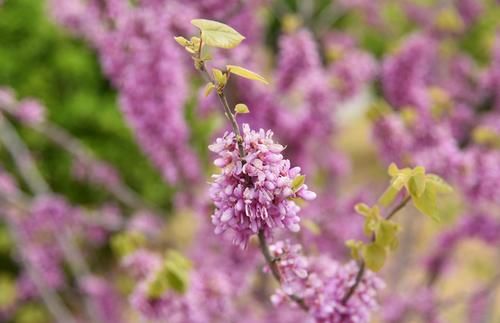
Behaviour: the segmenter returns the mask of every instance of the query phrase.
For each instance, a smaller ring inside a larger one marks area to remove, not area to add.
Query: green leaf
[[[347,240],[345,243],[348,248],[350,249],[351,253],[351,257],[355,260],[359,260],[361,257],[361,255],[363,247],[363,242],[356,240]]]
[[[188,275],[186,271],[185,271],[174,263],[166,263],[165,277],[168,287],[169,288],[177,292],[182,294],[186,292],[188,287]]]
[[[441,193],[450,193],[454,190],[453,189],[449,184],[447,184],[445,180],[438,176],[434,174],[427,174],[426,177],[426,181],[428,185],[430,185],[435,188],[436,192]]]
[[[379,199],[378,201],[382,206],[386,207],[390,205],[394,200],[397,196],[400,190],[401,189],[397,189],[391,185],[391,186],[388,187]]]
[[[2,274],[0,277],[0,290],[2,291],[0,294],[0,309],[4,309],[9,307],[14,304],[17,298],[17,291],[16,287],[15,282],[11,277]]]
[[[229,49],[238,46],[245,37],[231,27],[225,24],[216,21],[203,19],[194,19],[190,21],[193,25],[200,29],[201,33],[201,37],[204,44],[210,46]]]
[[[227,82],[227,76],[220,70],[216,68],[213,68],[212,71],[214,77],[216,81],[219,85],[224,86]]]
[[[408,183],[408,187],[410,194],[419,197],[422,195],[425,190],[426,186],[426,176],[422,173],[417,173],[417,174],[411,177]]]
[[[297,192],[302,186],[305,182],[305,175],[297,175],[293,180],[291,185],[294,192]]]
[[[112,249],[118,256],[123,257],[131,253],[144,245],[146,241],[144,235],[138,232],[122,232],[114,235],[111,239],[111,245]]]
[[[354,208],[357,213],[364,216],[368,216],[372,210],[367,204],[363,203],[357,203]]]
[[[374,272],[378,272],[383,266],[385,262],[387,253],[385,249],[376,244],[371,244],[364,247],[363,256],[367,267]]]
[[[378,231],[379,226],[382,219],[380,215],[380,211],[378,207],[379,206],[373,206],[375,207],[371,208],[369,213],[365,217],[364,228],[364,232],[367,236],[371,236],[374,232]]]
[[[250,112],[250,111],[247,105],[242,103],[240,103],[235,106],[235,112],[239,114],[246,114]]]
[[[437,221],[440,220],[437,213],[436,191],[435,187],[431,185],[427,185],[426,189],[420,197],[418,196],[412,195],[412,199],[415,206],[419,211]]]
[[[396,164],[395,163],[391,163],[388,168],[388,174],[392,177],[394,177],[398,175],[399,171],[399,170]]]
[[[189,270],[191,267],[190,261],[177,251],[171,250],[167,252],[163,266],[154,279],[148,287],[148,296],[152,298],[158,298],[169,289],[182,294],[186,292],[189,284]]]
[[[206,86],[204,92],[205,97],[207,97],[212,91],[215,87],[215,86],[212,82],[208,82]]]
[[[391,221],[386,220],[382,220],[380,223],[379,229],[376,233],[376,242],[379,246],[384,247],[390,247],[397,238],[397,233],[398,233],[400,229],[399,225]]]
[[[178,37],[174,37],[175,41],[182,46],[185,47],[191,44],[190,43],[186,38],[180,36]]]
[[[265,84],[269,84],[263,77],[256,73],[242,67],[234,65],[227,65],[226,67],[228,71],[229,72],[236,75],[249,79],[254,80],[261,82]]]

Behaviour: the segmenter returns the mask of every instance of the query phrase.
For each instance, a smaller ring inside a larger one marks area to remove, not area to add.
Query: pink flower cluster
[[[31,267],[37,270],[47,286],[54,288],[61,288],[65,283],[65,276],[63,268],[64,261],[64,255],[57,238],[67,230],[68,226],[72,226],[76,224],[79,216],[77,210],[73,208],[62,198],[55,196],[41,196],[34,201],[29,213],[21,217],[16,216],[13,221],[19,233],[20,238],[23,243],[21,251]],[[20,289],[24,297],[31,297],[38,294],[37,289],[27,274],[23,274],[20,279]]]
[[[284,149],[282,145],[275,143],[272,138],[273,132],[261,129],[257,131],[251,130],[247,124],[243,124],[242,145],[246,156],[241,156],[238,147],[238,137],[232,132],[226,132],[222,138],[219,138],[208,148],[219,156],[213,163],[221,169],[221,174],[212,176],[214,180],[210,187],[210,195],[215,205],[215,211],[212,217],[212,221],[215,226],[215,233],[219,234],[229,229],[235,233],[234,243],[245,248],[251,235],[261,232],[270,237],[272,232],[275,228],[286,228],[294,233],[300,230],[298,212],[300,208],[292,199],[297,197],[306,200],[312,200],[317,196],[309,190],[306,184],[296,188],[292,187],[293,182],[300,174],[300,167],[291,168],[289,160],[284,159],[281,153]]]
[[[143,2],[136,8],[114,1],[106,1],[102,6],[95,2],[73,0],[63,4],[54,0],[53,13],[60,22],[85,35],[98,50],[105,71],[119,92],[121,107],[126,118],[136,135],[141,147],[158,168],[166,181],[173,183],[197,180],[199,173],[197,158],[188,143],[189,133],[183,112],[187,94],[186,64],[174,63],[183,61],[183,52],[172,40],[173,12],[177,10],[176,4],[160,4],[151,1]],[[111,23],[114,27],[108,28]]]
[[[302,247],[287,240],[278,242],[270,246],[271,254],[274,258],[281,274],[282,280],[282,285],[272,297],[272,301],[276,305],[291,302],[290,297],[297,297],[301,299],[316,322],[329,323],[344,323],[367,322],[370,317],[370,313],[378,307],[376,296],[384,286],[383,282],[371,272],[366,272],[357,288],[347,302],[343,301],[345,295],[354,284],[359,267],[354,261],[343,265],[332,259],[324,256],[316,257],[307,257],[302,254]]]

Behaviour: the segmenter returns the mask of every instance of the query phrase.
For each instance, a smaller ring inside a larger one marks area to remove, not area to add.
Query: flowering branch
[[[240,129],[235,116],[230,107],[224,91],[224,87],[217,90],[217,94],[222,105],[224,113],[228,120],[229,120],[234,132],[237,136],[237,141],[239,153],[243,164],[246,162],[242,159],[246,156],[243,145],[243,140]],[[264,231],[260,230],[258,234],[259,244],[262,253],[274,277],[279,284],[282,281],[280,273],[275,261],[271,255],[269,249],[265,236]],[[200,45],[197,53],[200,64],[198,65],[199,69],[212,85],[215,83],[212,77],[208,72],[205,64],[201,57],[202,41],[200,41]],[[308,311],[308,308],[303,299],[295,295],[289,295],[290,299],[297,303],[303,310]]]
[[[217,29],[218,35],[214,38],[208,37],[210,45],[218,47],[229,48],[236,46],[244,37],[228,26],[216,22],[204,20],[193,20],[192,23],[196,26],[200,28],[200,37],[194,37],[189,41],[182,37],[175,37],[176,41],[192,54],[196,69],[200,71],[204,77],[208,82],[206,90],[207,94],[215,88],[222,106],[224,114],[229,121],[236,137],[239,159],[242,165],[247,164],[245,159],[246,153],[243,144],[243,140],[242,133],[236,119],[236,113],[240,112],[237,105],[235,114],[231,109],[224,91],[226,85],[231,73],[247,78],[267,83],[267,81],[258,74],[237,66],[228,65],[224,72],[213,68],[213,76],[208,72],[205,61],[209,59],[203,54],[204,36],[204,30]],[[266,239],[266,235],[263,229],[259,229],[258,234],[260,249],[276,281],[281,284],[282,278],[278,267],[270,252]],[[303,299],[294,295],[289,295],[290,298],[306,311],[309,310]],[[298,183],[295,183],[297,192],[299,187],[303,186],[304,176],[297,176]],[[246,181],[250,182],[252,181],[249,175],[245,174]],[[242,113],[249,113],[248,109],[245,105]],[[230,210],[228,214],[232,217],[234,210]],[[221,37],[220,33],[227,34]]]
[[[28,149],[20,138],[12,125],[6,120],[4,116],[0,116],[0,140],[2,141],[20,169],[21,175],[33,193],[41,195],[49,193],[50,189],[48,185],[43,179],[42,175],[40,174]],[[75,276],[78,277],[82,274],[86,277],[90,277],[90,273],[84,259],[85,259],[78,248],[68,236],[66,232],[57,236],[57,240]],[[86,300],[87,314],[96,322],[101,322],[101,319],[96,317],[97,315],[95,310],[96,306],[92,300]]]
[[[62,300],[58,296],[45,282],[40,276],[40,274],[27,258],[21,250],[17,250],[17,253],[25,267],[28,275],[39,292],[42,301],[45,305],[50,314],[51,314],[58,323],[76,323],[75,319],[63,304]],[[9,214],[5,214],[5,222],[16,247],[26,245],[23,241],[22,235],[18,233],[18,231],[10,218]],[[25,204],[22,203],[23,197],[21,192],[16,192],[13,194],[5,194],[0,196],[6,203],[16,207],[21,207]],[[3,213],[11,206],[2,205]]]

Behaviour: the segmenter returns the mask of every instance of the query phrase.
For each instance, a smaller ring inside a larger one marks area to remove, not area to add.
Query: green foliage
[[[251,80],[255,80],[261,82],[265,84],[269,84],[263,77],[256,73],[242,67],[234,65],[227,65],[226,67],[228,72],[237,75]]]
[[[355,260],[360,260],[361,258],[361,253],[362,255],[364,245],[362,241],[352,240],[347,240],[346,242],[346,246],[350,249],[351,253],[351,257]]]
[[[26,303],[28,304],[23,305],[16,311],[15,322],[18,323],[32,323],[49,322],[50,320],[49,316],[45,309],[44,309],[43,305],[31,303]]]
[[[0,310],[9,308],[12,304],[13,305],[17,298],[17,289],[15,280],[8,276],[2,274],[0,277]]]
[[[297,175],[293,180],[291,186],[293,191],[295,192],[299,190],[302,186],[303,184],[304,186],[306,176],[304,175]]]
[[[4,226],[0,226],[0,254],[5,253],[3,254],[7,254],[11,249],[12,251],[13,244],[12,239],[11,241],[10,235],[6,227]]]
[[[189,284],[189,271],[191,267],[191,262],[177,251],[171,250],[166,253],[164,263],[154,279],[149,286],[148,293],[151,298],[157,298],[164,294],[165,291],[170,290],[182,294],[186,292]]]
[[[384,206],[390,205],[394,200],[402,189],[405,188],[407,193],[411,196],[414,205],[419,211],[439,222],[439,216],[437,206],[437,193],[450,193],[452,189],[443,179],[436,175],[432,174],[426,174],[425,169],[420,166],[413,168],[406,168],[400,169],[394,164],[389,165],[388,173],[392,177],[391,184],[379,199],[379,203]]]
[[[205,96],[207,96],[212,92],[215,87],[215,86],[212,82],[208,82],[206,86],[204,92]]]
[[[208,45],[208,46],[224,48],[228,49],[233,48],[240,44],[245,37],[231,27],[222,23],[215,21],[203,19],[195,19],[191,21],[193,25],[200,29],[201,34],[201,38],[204,44]]]
[[[120,257],[123,257],[130,254],[139,248],[145,245],[146,239],[142,233],[136,232],[121,232],[114,235],[111,240],[111,246],[114,253]]]
[[[439,220],[437,204],[437,193],[448,193],[453,190],[443,179],[436,175],[432,174],[426,174],[425,169],[420,166],[413,168],[407,168],[399,169],[395,164],[391,164],[388,169],[388,173],[391,177],[391,183],[379,199],[378,202],[382,207],[387,207],[393,203],[399,193],[405,188],[408,197],[404,199],[385,217],[381,216],[380,206],[376,205],[370,207],[364,203],[360,203],[355,206],[355,211],[364,217],[364,233],[371,238],[371,242],[366,244],[360,241],[348,240],[345,245],[351,250],[351,254],[354,259],[359,260],[362,258],[368,268],[374,271],[379,271],[383,266],[389,252],[395,250],[399,244],[398,234],[401,230],[400,226],[391,220],[392,216],[403,207],[405,206],[409,198],[411,198],[416,208],[424,214],[436,220]]]
[[[346,244],[350,249],[354,259],[360,259],[361,254],[368,268],[374,271],[379,271],[383,266],[389,252],[397,247],[398,243],[397,235],[400,230],[400,226],[394,222],[383,218],[380,213],[380,209],[377,205],[370,207],[364,203],[360,203],[355,206],[355,211],[365,218],[364,225],[364,233],[368,236],[372,238],[370,243],[366,244],[360,241],[349,240]]]
[[[235,109],[234,109],[237,114],[245,114],[250,113],[250,111],[247,105],[242,103],[238,103],[237,105],[236,103]]]
[[[497,133],[494,129],[484,126],[479,126],[474,129],[472,136],[474,141],[479,144],[495,148],[500,148],[500,133]]]
[[[224,73],[220,70],[216,68],[213,68],[212,71],[213,76],[216,82],[217,82],[218,88],[219,88],[223,89],[227,82],[227,74]]]
[[[375,243],[371,243],[363,248],[363,257],[365,261],[366,266],[371,270],[377,272],[382,268],[386,260],[387,254],[386,249],[382,247]]]

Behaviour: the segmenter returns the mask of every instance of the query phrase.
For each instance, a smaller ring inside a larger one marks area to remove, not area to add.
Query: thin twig
[[[265,259],[267,264],[271,271],[275,279],[281,284],[282,280],[280,272],[275,259],[271,256],[269,249],[265,236],[264,231],[260,230],[258,234],[259,244],[262,253]],[[302,298],[292,294],[287,296],[300,306],[303,310],[308,311],[309,309]]]
[[[57,125],[45,119],[44,123],[24,124],[28,127],[43,135],[69,153],[74,159],[79,160],[86,165],[99,162],[98,160],[88,148],[64,129]],[[138,194],[124,183],[120,181],[119,183],[115,183],[106,187],[115,198],[127,206],[136,209],[151,209],[157,213],[159,213],[141,199]],[[11,106],[1,106],[0,109],[15,117],[15,109]],[[43,179],[38,178],[39,182],[37,185],[39,188],[45,185]],[[38,176],[35,175],[26,177],[31,180],[36,180]],[[48,191],[48,186],[44,188]]]
[[[13,127],[2,114],[0,116],[0,140],[12,157],[23,179],[26,183],[33,193],[41,193],[43,194],[49,192],[49,188],[36,167],[32,157]]]

